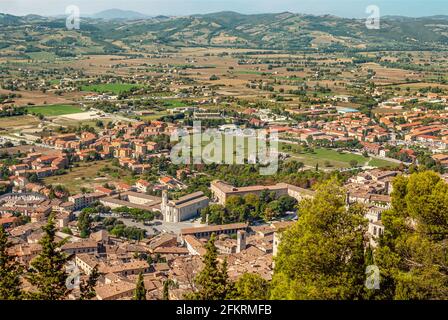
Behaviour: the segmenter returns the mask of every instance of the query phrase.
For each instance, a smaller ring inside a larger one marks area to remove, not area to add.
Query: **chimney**
[[[235,252],[239,253],[244,250],[246,249],[246,234],[244,230],[239,230],[237,233],[237,251]]]

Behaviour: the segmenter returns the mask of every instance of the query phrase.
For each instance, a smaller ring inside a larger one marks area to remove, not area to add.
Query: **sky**
[[[0,0],[0,12],[17,15],[36,14],[47,16],[63,15],[67,6],[76,4],[80,9],[81,15],[86,15],[113,8],[137,11],[151,16],[162,15],[185,15],[216,12],[221,11],[234,11],[246,14],[280,12],[288,11],[296,13],[315,14],[315,15],[330,14],[342,17],[364,18],[369,15],[366,11],[367,6],[374,5],[379,6],[381,15],[397,15],[414,17],[436,15],[448,15],[448,0]]]

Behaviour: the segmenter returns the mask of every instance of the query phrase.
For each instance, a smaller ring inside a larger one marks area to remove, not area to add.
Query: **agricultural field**
[[[111,83],[107,84],[101,84],[85,85],[81,87],[82,91],[101,93],[111,93],[117,95],[131,90],[131,89],[144,87],[141,85],[136,84],[120,83]]]
[[[29,115],[22,115],[24,116],[6,117],[0,118],[0,135],[2,134],[6,134],[11,132],[33,127],[36,127],[40,122],[36,117]]]
[[[37,52],[27,53],[31,60],[38,60],[53,61],[55,60],[57,56],[54,53],[41,51],[42,52]]]

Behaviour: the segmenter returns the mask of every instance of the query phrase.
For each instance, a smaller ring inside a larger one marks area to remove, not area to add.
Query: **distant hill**
[[[7,14],[1,13],[0,14],[0,24],[5,25],[18,25],[22,23],[23,21],[24,20],[20,17],[15,16]]]
[[[98,13],[82,22],[81,29],[83,36],[90,38],[91,45],[88,49],[77,46],[69,50],[63,41],[49,41],[43,39],[56,32],[65,33],[65,17],[55,18],[46,18],[34,16],[20,17],[0,13],[0,33],[2,27],[22,25],[27,28],[35,27],[36,33],[30,43],[30,37],[21,37],[19,31],[9,37],[7,28],[4,41],[13,49],[15,45],[18,49],[26,42],[28,46],[47,47],[49,42],[52,50],[59,54],[73,54],[95,52],[112,53],[126,50],[118,45],[116,40],[121,40],[128,47],[139,47],[146,44],[156,44],[178,46],[206,46],[282,50],[321,51],[333,52],[344,51],[425,50],[448,50],[448,16],[439,16],[415,18],[394,16],[382,17],[380,29],[367,29],[365,19],[350,19],[327,15],[320,16],[299,14],[288,12],[247,15],[229,11],[176,17],[159,16],[152,17],[137,12],[114,9]]]
[[[128,42],[155,41],[165,44],[187,46],[225,46],[268,49],[301,50],[324,50],[331,51],[358,50],[407,50],[436,49],[448,46],[448,21],[439,17],[408,18],[398,17],[381,18],[381,28],[377,30],[366,28],[365,19],[354,19],[342,18],[330,15],[319,16],[298,14],[287,12],[277,13],[248,15],[228,11],[214,13],[173,18],[165,21],[143,20],[123,28],[118,27],[113,33],[107,34],[107,38],[120,39],[127,38]]]
[[[97,19],[114,20],[132,20],[145,19],[150,17],[138,12],[133,11],[129,11],[117,9],[109,9],[111,10],[106,10],[95,14],[90,17]]]

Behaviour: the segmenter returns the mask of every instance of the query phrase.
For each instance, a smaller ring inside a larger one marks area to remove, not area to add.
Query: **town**
[[[44,285],[35,277],[51,246],[66,271],[62,275],[77,280],[55,299],[86,300],[281,299],[360,299],[382,298],[364,288],[365,266],[379,266],[385,280],[419,288],[399,293],[399,285],[387,292],[389,299],[446,298],[445,259],[436,255],[446,249],[447,216],[444,209],[448,178],[448,87],[445,75],[448,65],[444,50],[399,50],[383,38],[382,50],[340,51],[335,43],[350,45],[343,36],[318,36],[307,51],[295,49],[239,47],[242,40],[224,33],[213,39],[213,45],[195,44],[184,35],[182,47],[171,39],[153,44],[134,26],[121,21],[109,22],[112,28],[128,28],[119,41],[105,31],[70,32],[61,27],[52,27],[46,18],[9,17],[18,23],[4,23],[0,14],[0,144],[0,225],[4,254],[25,271],[16,277],[23,296],[40,299],[54,299],[38,290]],[[172,156],[180,142],[173,138],[181,132],[192,141],[212,129],[225,143],[220,146],[228,159],[238,158],[241,162],[204,161],[208,145],[201,140],[182,163]],[[265,164],[254,149],[275,145],[276,171],[268,175],[262,174]],[[205,279],[203,269],[217,273],[227,291],[214,293],[212,279]],[[443,284],[430,294],[431,283],[420,284],[426,273]],[[329,279],[325,285],[305,273],[311,269]],[[330,294],[324,289],[337,283],[336,287],[353,286]],[[433,250],[436,257],[422,257],[419,253]],[[402,273],[408,272],[417,278],[406,282]],[[433,276],[426,267],[442,265]],[[98,22],[92,18],[86,21],[94,31]],[[174,17],[156,23],[178,23]],[[311,292],[293,286],[296,280]],[[334,274],[319,267],[328,263]],[[248,296],[249,286],[257,286],[252,296]],[[404,263],[391,266],[402,255]],[[297,279],[294,270],[304,271]],[[327,48],[318,52],[317,43]],[[215,23],[222,23],[219,12]]]

